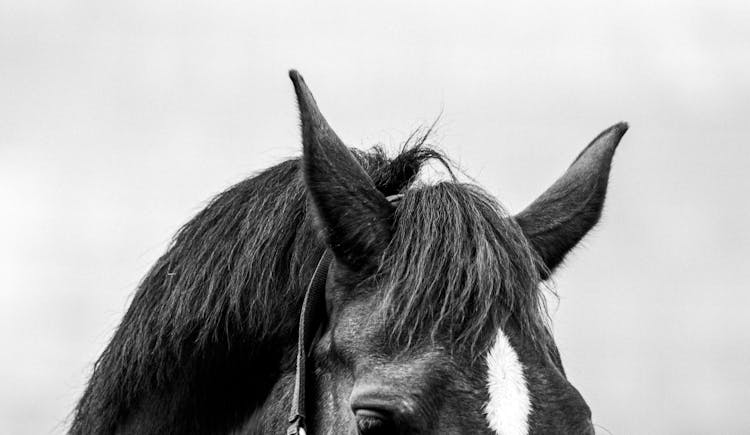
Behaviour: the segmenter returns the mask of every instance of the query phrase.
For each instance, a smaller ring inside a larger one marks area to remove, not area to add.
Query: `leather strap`
[[[305,409],[306,363],[307,356],[310,350],[316,327],[315,322],[322,317],[318,313],[325,310],[324,296],[326,279],[331,261],[333,256],[330,251],[326,250],[319,261],[307,289],[300,314],[296,361],[296,372],[294,389],[288,427],[286,433],[288,435],[306,435]]]

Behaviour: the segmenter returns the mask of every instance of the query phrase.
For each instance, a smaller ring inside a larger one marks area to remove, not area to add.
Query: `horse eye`
[[[396,426],[388,414],[372,409],[358,409],[355,413],[358,431],[362,435],[379,435],[392,434],[396,433]]]

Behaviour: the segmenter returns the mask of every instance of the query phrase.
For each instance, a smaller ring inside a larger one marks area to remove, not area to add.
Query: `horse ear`
[[[315,101],[302,76],[292,69],[289,74],[295,88],[301,120],[303,151],[302,163],[305,180],[315,211],[319,227],[328,246],[339,260],[355,271],[367,271],[377,266],[377,260],[389,242],[392,235],[393,207],[386,198],[376,187],[373,181],[357,161],[353,155],[331,128],[320,112]]]
[[[561,263],[565,256],[587,233],[599,220],[606,194],[611,163],[616,148],[628,128],[627,123],[619,123],[602,132],[582,151],[562,177],[558,180],[527,208],[514,217],[546,267],[541,273],[543,280]]]

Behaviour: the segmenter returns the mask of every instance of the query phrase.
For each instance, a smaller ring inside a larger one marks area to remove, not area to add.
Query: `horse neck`
[[[87,389],[78,406],[71,433],[108,432],[113,428],[131,427],[137,433],[153,432],[168,428],[170,432],[216,432],[232,428],[243,421],[273,390],[277,380],[290,370],[300,308],[305,286],[323,249],[312,229],[312,219],[306,212],[306,198],[295,160],[270,169],[222,194],[181,230],[169,251],[161,258],[143,281],[115,335],[97,363]]]

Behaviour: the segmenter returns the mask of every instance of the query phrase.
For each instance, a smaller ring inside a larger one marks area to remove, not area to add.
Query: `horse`
[[[453,177],[434,183],[419,181],[420,170],[431,161],[451,167],[447,158],[427,144],[427,134],[413,136],[393,158],[377,147],[365,152],[347,147],[326,121],[301,74],[293,70],[289,74],[295,90],[301,123],[302,156],[273,166],[219,194],[175,235],[169,248],[142,280],[118,328],[96,363],[71,421],[70,434],[169,434],[173,433],[300,434],[590,434],[594,432],[589,406],[568,380],[550,329],[543,286],[568,253],[598,221],[602,211],[614,152],[628,127],[622,122],[603,131],[581,152],[564,174],[525,209],[512,216],[484,189]],[[318,308],[307,310],[306,294],[319,292]]]

